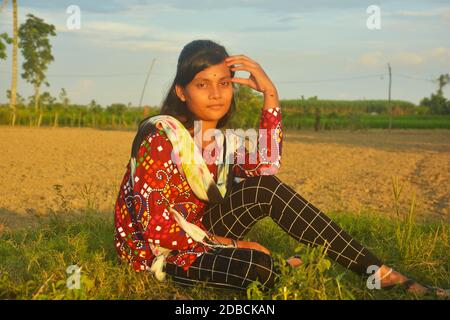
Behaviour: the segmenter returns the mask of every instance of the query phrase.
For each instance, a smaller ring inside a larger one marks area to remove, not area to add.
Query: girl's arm
[[[243,145],[236,150],[234,157],[233,174],[238,177],[249,177],[263,175],[272,175],[278,173],[281,165],[282,137],[282,119],[281,110],[279,106],[268,108],[265,103],[260,120],[260,128],[259,135],[257,139],[257,143],[256,150],[249,150]],[[265,99],[266,102],[272,99]]]
[[[263,109],[269,109],[280,105],[278,95],[278,93],[275,87],[275,86],[268,88],[264,93],[263,91],[264,99],[264,105]]]
[[[232,78],[231,82],[244,85],[264,94],[264,102],[260,124],[260,132],[258,137],[256,150],[246,150],[245,146],[241,147],[235,154],[233,170],[235,176],[242,177],[248,177],[262,175],[272,175],[277,173],[280,167],[281,156],[282,138],[281,112],[279,104],[278,94],[275,86],[263,69],[259,63],[244,55],[236,55],[225,58],[225,63],[229,66],[231,71],[245,71],[250,73],[249,78]],[[264,135],[260,141],[261,132]],[[264,143],[261,147],[260,142]]]

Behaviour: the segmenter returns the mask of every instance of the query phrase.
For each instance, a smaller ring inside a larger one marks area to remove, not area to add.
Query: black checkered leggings
[[[304,244],[319,245],[326,245],[328,256],[347,268],[358,273],[365,274],[368,266],[375,265],[380,266],[384,263],[356,241],[327,216],[306,200],[288,185],[284,183],[275,175],[247,178],[239,183],[234,185],[230,194],[222,203],[213,205],[205,211],[202,221],[205,227],[213,234],[238,240],[242,240],[255,223],[268,215],[284,230],[295,239]],[[171,277],[174,282],[184,285],[194,285],[200,281],[208,287],[244,289],[253,281],[258,280],[266,289],[274,287],[279,270],[274,265],[272,257],[258,250],[238,248],[221,248],[202,254],[186,271],[172,263],[166,263],[166,271]]]

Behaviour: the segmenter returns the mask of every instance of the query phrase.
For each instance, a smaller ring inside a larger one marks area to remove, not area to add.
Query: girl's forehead
[[[194,79],[212,79],[220,79],[224,78],[231,77],[231,72],[229,68],[224,64],[219,64],[221,65],[217,65],[209,67],[199,72],[195,75]]]

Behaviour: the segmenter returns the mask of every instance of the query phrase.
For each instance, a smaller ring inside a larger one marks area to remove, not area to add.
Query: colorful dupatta
[[[231,139],[225,139],[224,134],[216,135],[216,143],[222,146],[219,153],[219,158],[223,160],[218,164],[217,179],[217,184],[213,179],[202,155],[200,148],[196,145],[194,140],[183,124],[174,117],[166,115],[158,115],[148,119],[140,125],[138,132],[133,142],[130,164],[131,173],[130,178],[131,185],[134,187],[134,176],[136,169],[136,160],[137,152],[144,138],[149,132],[151,125],[165,133],[173,146],[173,160],[181,174],[185,177],[191,189],[198,198],[204,201],[212,203],[219,203],[226,197],[227,193],[231,189],[232,177],[232,169],[230,163],[232,160],[236,142]],[[196,225],[187,221],[178,211],[170,207],[169,210],[182,229],[195,241],[211,247],[230,247],[218,243],[209,238],[206,232]],[[166,274],[163,270],[166,258],[172,250],[151,244],[150,246],[152,251],[155,256],[150,270],[159,281],[164,281]],[[139,226],[135,218],[133,220],[137,227]]]

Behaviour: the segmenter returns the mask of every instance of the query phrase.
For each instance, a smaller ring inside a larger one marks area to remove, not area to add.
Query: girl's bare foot
[[[417,295],[423,295],[433,293],[437,296],[442,297],[449,297],[449,291],[439,288],[434,288],[427,286],[425,286],[409,278],[390,268],[384,265],[380,269],[380,274],[381,288],[387,289],[392,287],[396,285],[403,286],[407,292],[413,293]]]

